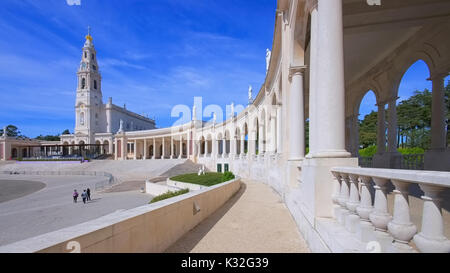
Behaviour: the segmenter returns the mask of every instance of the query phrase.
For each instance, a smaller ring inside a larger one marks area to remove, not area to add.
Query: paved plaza
[[[103,193],[93,192],[91,195],[92,201],[84,205],[79,196],[77,205],[73,203],[72,194],[73,190],[77,189],[80,194],[87,187],[94,189],[96,183],[101,182],[107,178],[101,177],[77,176],[48,176],[0,175],[0,190],[7,187],[11,190],[11,183],[18,182],[18,188],[27,192],[32,191],[44,183],[45,187],[33,193],[8,201],[0,203],[0,246],[70,226],[82,223],[119,210],[132,208],[146,204],[151,200],[152,196],[135,191],[108,193]]]

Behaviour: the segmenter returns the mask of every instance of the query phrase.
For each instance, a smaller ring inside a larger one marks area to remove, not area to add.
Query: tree
[[[22,136],[21,133],[16,126],[12,125],[8,125],[6,128],[7,132],[7,136],[12,137],[20,137]],[[0,135],[3,136],[4,132],[4,128],[0,129]]]
[[[63,131],[62,134],[63,135],[69,135],[70,133],[71,132],[67,129]]]
[[[36,137],[37,140],[46,141],[60,141],[60,137],[58,136],[46,135],[48,136],[39,135],[41,136]]]
[[[377,141],[377,118],[378,114],[376,111],[372,111],[370,114],[366,115],[362,121],[359,121],[359,141],[362,148],[366,148],[370,146],[376,145]]]

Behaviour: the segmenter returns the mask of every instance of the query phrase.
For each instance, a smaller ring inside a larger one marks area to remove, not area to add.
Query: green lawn
[[[196,173],[192,173],[190,174],[186,174],[177,176],[170,178],[173,181],[189,183],[205,186],[211,186],[215,185],[234,179],[234,175],[218,173],[207,173],[204,175],[198,176],[198,174]]]
[[[185,194],[189,192],[189,189],[185,189],[175,192],[168,192],[157,196],[153,198],[150,202],[150,204],[167,199],[177,196]]]

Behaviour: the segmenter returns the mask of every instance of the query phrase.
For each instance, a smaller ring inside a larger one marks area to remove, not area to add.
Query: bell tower
[[[100,124],[100,118],[102,111],[103,104],[102,100],[101,81],[101,76],[97,61],[97,53],[94,46],[89,26],[85,43],[82,49],[82,56],[79,68],[77,74],[78,82],[75,108],[76,118],[75,134],[81,136],[86,136],[87,138],[88,144],[92,144],[94,134],[101,131]]]

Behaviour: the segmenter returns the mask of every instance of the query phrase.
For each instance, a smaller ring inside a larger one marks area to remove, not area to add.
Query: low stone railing
[[[4,171],[0,172],[0,174],[15,175],[25,175],[48,176],[90,176],[105,177],[106,179],[105,181],[97,182],[95,185],[95,190],[102,190],[113,186],[120,183],[120,181],[110,173],[106,172],[94,171],[32,171],[14,170],[9,171]]]
[[[336,221],[345,226],[346,230],[360,236],[360,241],[370,241],[366,235],[372,232],[377,232],[378,238],[383,237],[387,238],[382,246],[382,251],[406,252],[415,251],[409,242],[413,241],[420,252],[438,252],[446,253],[450,252],[450,241],[444,236],[444,223],[441,204],[443,200],[443,194],[450,186],[450,172],[419,171],[383,169],[336,167],[331,170],[336,179],[335,190],[332,201],[336,204],[335,211]],[[417,228],[411,221],[409,198],[409,187],[409,186],[416,183],[425,194],[421,197],[424,202],[421,214],[422,224],[419,234]],[[389,182],[393,183],[395,196],[394,202],[393,215],[389,215],[387,198]],[[375,190],[374,201],[371,193],[371,189]]]

